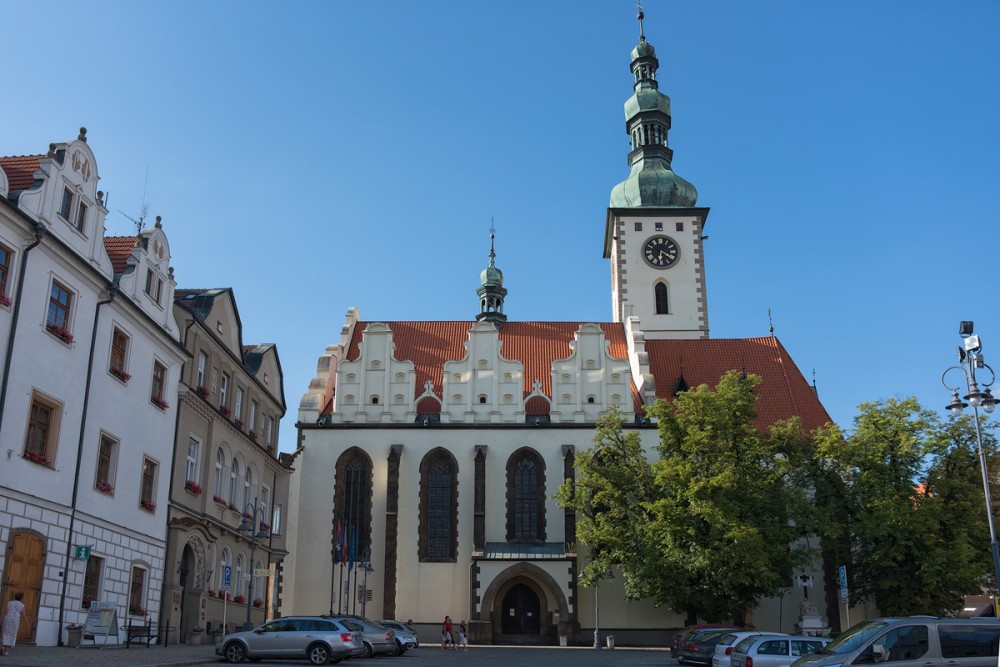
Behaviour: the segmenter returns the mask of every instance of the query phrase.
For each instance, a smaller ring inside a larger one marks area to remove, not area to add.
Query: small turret
[[[507,319],[503,311],[504,299],[508,292],[503,286],[503,275],[501,270],[495,266],[495,253],[494,249],[495,229],[491,224],[489,263],[488,267],[481,272],[481,285],[477,291],[480,303],[480,312],[476,318],[477,322],[484,320],[492,322],[499,329]]]

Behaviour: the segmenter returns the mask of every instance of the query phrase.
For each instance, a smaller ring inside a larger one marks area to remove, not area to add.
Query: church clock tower
[[[644,13],[640,10],[637,16],[640,28],[639,42],[631,53],[631,69],[634,79],[634,94],[625,104],[626,130],[631,139],[631,150],[628,156],[631,172],[625,180],[613,188],[607,215],[604,256],[611,259],[613,312],[614,321],[621,322],[631,316],[639,317],[639,326],[647,339],[707,338],[709,334],[702,235],[709,209],[696,207],[697,191],[693,185],[672,171],[672,152],[668,145],[668,134],[671,124],[670,99],[658,89],[656,74],[659,65],[653,46],[646,41],[643,28]]]

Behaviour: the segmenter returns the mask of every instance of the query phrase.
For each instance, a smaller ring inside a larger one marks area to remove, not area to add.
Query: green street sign
[[[90,556],[91,548],[90,546],[76,546],[75,551],[75,560],[88,560]]]

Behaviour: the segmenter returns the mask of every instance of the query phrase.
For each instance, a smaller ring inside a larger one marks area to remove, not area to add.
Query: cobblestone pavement
[[[618,648],[613,650],[576,647],[492,647],[472,646],[468,650],[444,651],[435,646],[426,646],[397,657],[382,656],[371,659],[354,659],[340,663],[349,667],[439,667],[443,665],[473,665],[477,667],[531,667],[538,665],[555,667],[628,666],[673,666],[677,664],[667,650]],[[0,657],[0,667],[39,667],[52,665],[116,667],[169,667],[191,665],[224,665],[215,654],[213,646],[190,646],[186,645],[121,648],[112,646],[104,648],[85,647],[77,648],[18,645],[7,657]],[[285,665],[308,666],[307,660],[295,661],[263,661],[251,664],[263,666]]]

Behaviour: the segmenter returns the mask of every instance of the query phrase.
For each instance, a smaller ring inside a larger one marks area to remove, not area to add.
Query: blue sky
[[[531,2],[54,2],[5,4],[0,56],[6,65],[0,155],[37,154],[86,125],[109,202],[108,234],[129,235],[143,202],[144,179],[150,218],[163,216],[179,288],[234,286],[248,343],[277,342],[285,376],[287,411],[281,430],[281,449],[294,448],[297,405],[326,346],[337,341],[346,309],[357,305],[364,319],[473,319],[479,272],[487,263],[490,220],[495,219],[497,260],[510,290],[505,311],[514,320],[611,320],[609,265],[602,257],[603,227],[610,189],[628,174],[622,105],[631,92],[629,53],[638,36],[634,2],[603,0]],[[711,335],[718,338],[767,336],[770,308],[776,333],[808,379],[815,371],[821,399],[836,422],[849,425],[861,401],[913,394],[935,410],[949,402],[939,376],[954,360],[959,320],[974,319],[988,360],[1000,364],[1000,315],[996,306],[997,176],[1000,171],[1000,39],[1000,3],[985,0],[948,3],[902,0],[829,2],[646,0],[646,34],[660,58],[659,85],[672,98],[674,170],[699,188],[699,205],[709,207],[706,250]]]

